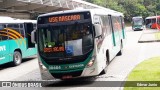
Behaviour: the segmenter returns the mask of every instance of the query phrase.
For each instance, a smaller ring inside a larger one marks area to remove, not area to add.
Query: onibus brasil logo
[[[5,28],[1,30],[0,31],[0,36],[5,36],[10,38],[14,40],[18,46],[22,45],[24,43],[25,46],[26,44],[26,43],[23,36],[18,32],[16,30],[9,28]],[[18,41],[18,39],[19,39],[19,40]]]

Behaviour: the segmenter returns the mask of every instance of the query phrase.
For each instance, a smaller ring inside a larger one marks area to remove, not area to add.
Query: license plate
[[[72,78],[72,75],[66,75],[61,78],[63,79],[68,79]]]

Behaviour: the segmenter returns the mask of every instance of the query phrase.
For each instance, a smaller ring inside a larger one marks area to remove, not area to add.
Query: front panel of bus
[[[143,18],[133,18],[132,21],[132,29],[135,30],[143,30]]]
[[[93,29],[90,12],[84,12],[74,13],[64,14],[50,15],[46,16],[42,16],[38,18],[38,23],[37,34],[38,40],[37,42],[40,62],[43,64],[52,75],[53,77],[57,78],[61,78],[69,76],[73,77],[77,77],[81,75],[84,69],[85,68],[92,57],[94,45],[93,30]]]

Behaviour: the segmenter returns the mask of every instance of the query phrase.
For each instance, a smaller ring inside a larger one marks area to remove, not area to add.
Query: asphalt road
[[[123,88],[117,87],[106,87],[102,85],[102,81],[122,81],[126,80],[127,75],[129,74],[136,65],[145,60],[152,57],[160,56],[160,42],[146,43],[138,43],[138,41],[143,31],[133,31],[129,28],[125,28],[127,29],[127,40],[125,46],[123,50],[123,54],[120,56],[115,57],[106,69],[107,73],[108,74],[106,74],[92,78],[87,78],[86,80],[90,81],[88,82],[83,82],[83,81],[76,83],[78,81],[73,81],[75,80],[66,83],[62,81],[58,81],[54,83],[48,84],[49,88],[45,88],[46,89],[48,90],[52,89],[57,90],[61,89],[78,90],[84,89],[91,90],[120,90]],[[37,81],[41,80],[39,71],[38,67],[38,63],[37,58],[31,59],[33,58],[29,59],[28,59],[19,66],[15,67],[9,67],[8,65],[4,65],[0,66],[0,80],[3,81],[8,81],[12,80],[21,81]],[[36,89],[39,90],[44,89],[44,88],[34,88],[34,90]],[[99,82],[100,80],[100,84]],[[99,87],[98,85],[99,83]]]

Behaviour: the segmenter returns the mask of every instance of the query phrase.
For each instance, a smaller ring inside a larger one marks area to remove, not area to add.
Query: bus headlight
[[[88,68],[92,66],[93,66],[94,62],[95,62],[95,58],[96,58],[94,55],[88,63],[87,66]]]

